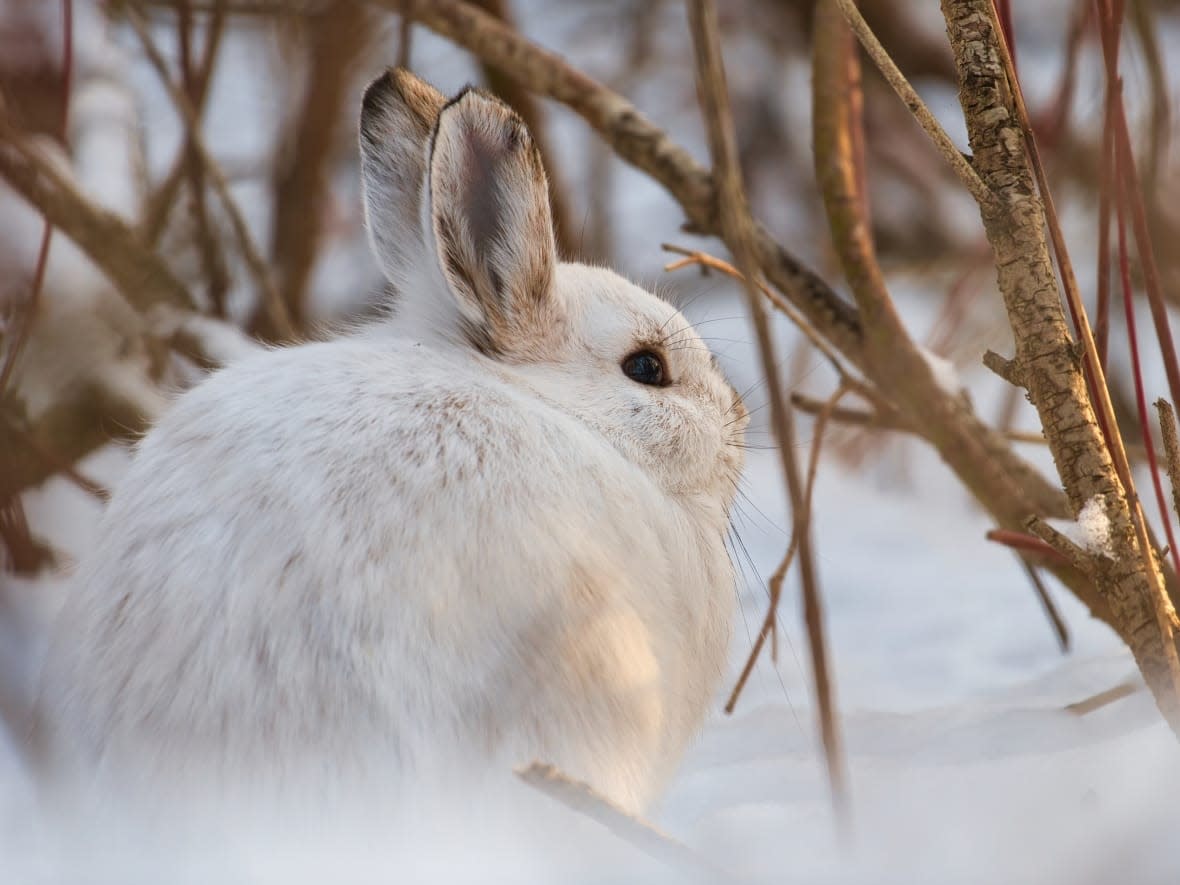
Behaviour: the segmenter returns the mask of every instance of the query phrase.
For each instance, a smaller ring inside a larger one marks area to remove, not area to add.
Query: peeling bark
[[[995,199],[981,206],[982,219],[995,254],[999,285],[1017,344],[1012,376],[1021,380],[1039,416],[1058,471],[1075,514],[1095,496],[1101,499],[1109,521],[1113,557],[1088,551],[1087,569],[1101,598],[1110,610],[1113,626],[1132,651],[1167,721],[1180,733],[1180,706],[1174,682],[1176,612],[1165,596],[1157,613],[1156,586],[1163,579],[1157,551],[1141,549],[1137,539],[1131,502],[1120,480],[1092,406],[1079,350],[1070,337],[1045,234],[1043,206],[1037,194],[1023,131],[1015,113],[991,17],[990,0],[941,0],[957,67],[974,167],[992,191]]]

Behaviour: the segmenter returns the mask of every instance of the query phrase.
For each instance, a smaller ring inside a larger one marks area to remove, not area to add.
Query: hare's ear
[[[447,99],[430,85],[402,68],[389,70],[366,88],[362,103],[359,135],[366,221],[373,252],[387,278],[400,290],[409,284],[410,272],[421,267],[425,254],[420,209],[427,165],[429,141]]]
[[[552,328],[552,280],[557,257],[546,178],[537,149],[523,121],[503,102],[470,88],[451,101],[441,112],[431,148],[429,173],[430,225],[442,273],[456,298],[468,338],[487,352],[533,350]]]

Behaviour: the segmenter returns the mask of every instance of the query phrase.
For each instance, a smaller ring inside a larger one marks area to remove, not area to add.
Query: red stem
[[[1110,235],[1112,208],[1112,193],[1117,184],[1114,179],[1115,149],[1113,127],[1114,107],[1113,90],[1108,89],[1107,93],[1099,185],[1097,277],[1097,292],[1095,336],[1099,360],[1105,372],[1108,362],[1110,323],[1111,270],[1111,250]]]
[[[1152,482],[1176,573],[1180,575],[1180,553],[1177,549],[1168,508],[1163,489],[1149,421],[1138,344],[1133,304],[1133,295],[1126,235],[1125,208],[1126,195],[1124,189],[1117,189],[1116,195],[1117,232],[1119,267],[1136,397],[1136,405],[1144,442]],[[1121,166],[1123,159],[1121,152],[1116,156],[1116,167]]]
[[[1014,37],[1014,29],[1011,10],[1010,0],[996,0],[996,8],[1003,36],[1008,47],[1014,73],[1018,73],[1017,56]]]

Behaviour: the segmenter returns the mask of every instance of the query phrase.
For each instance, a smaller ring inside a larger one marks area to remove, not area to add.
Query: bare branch
[[[530,89],[560,101],[582,116],[613,148],[622,159],[646,173],[668,190],[682,207],[694,232],[720,233],[716,194],[711,176],[689,154],[622,97],[565,63],[560,57],[533,44],[481,10],[457,0],[369,0],[374,4],[399,13],[404,3],[416,21],[497,66]],[[861,331],[856,311],[833,291],[824,280],[776,243],[762,226],[756,225],[751,235],[756,262],[770,283],[784,293],[804,314],[815,329],[858,365]]]
[[[1153,690],[1166,719],[1180,729],[1180,661],[1173,636],[1177,622],[1131,481],[1130,471],[1096,349],[1054,214],[1049,209],[1049,196],[1010,57],[996,23],[992,0],[941,0],[961,82],[961,93],[976,168],[997,198],[980,208],[985,228],[996,254],[1000,286],[1016,340],[1016,362],[1041,421],[1075,513],[1096,496],[1103,500],[1117,557],[1110,559],[1083,554],[1078,567],[1090,573],[1114,617],[1113,625],[1130,647]],[[1055,244],[1066,293],[1084,349],[1085,374],[1069,337],[1044,230],[1046,219]],[[1089,400],[1093,391],[1105,433]],[[1034,195],[1034,180],[1046,202],[1042,204]]]
[[[837,816],[845,827],[848,823],[847,775],[836,712],[819,585],[810,538],[810,516],[795,454],[796,435],[792,409],[787,406],[775,359],[774,344],[762,299],[754,284],[759,265],[752,244],[753,228],[738,162],[736,139],[730,108],[715,5],[711,0],[687,0],[696,64],[698,93],[706,127],[718,196],[721,229],[724,239],[733,252],[742,277],[770,404],[772,424],[793,513],[794,535],[801,577],[804,613],[810,647],[821,738],[824,747],[830,791]],[[772,611],[768,616],[773,625],[776,597],[772,592]]]
[[[190,293],[158,256],[140,244],[131,227],[119,216],[90,202],[47,158],[24,137],[12,129],[0,114],[0,173],[15,190],[60,230],[72,239],[103,272],[130,303],[143,312],[155,304],[163,302],[179,307],[190,307],[193,303]]]
[[[705,877],[710,881],[723,881],[728,877],[683,845],[645,821],[628,813],[597,792],[586,783],[573,779],[551,764],[534,762],[514,772],[522,781],[570,809],[598,823],[626,843],[695,881]]]
[[[0,368],[0,397],[6,389],[35,322],[47,267],[54,225],[45,217],[31,289],[21,314],[15,336]],[[61,103],[57,131],[60,141],[66,145],[71,80],[73,72],[73,0],[62,0],[62,72]]]

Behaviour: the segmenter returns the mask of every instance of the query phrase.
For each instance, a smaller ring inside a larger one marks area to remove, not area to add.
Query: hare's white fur
[[[550,760],[634,811],[651,801],[702,720],[722,673],[733,602],[733,573],[723,542],[738,472],[745,411],[697,335],[673,308],[609,271],[555,261],[545,179],[520,120],[493,99],[469,91],[442,110],[442,97],[403,72],[393,72],[369,89],[362,126],[367,206],[376,251],[400,295],[395,317],[344,339],[274,350],[236,363],[181,397],[139,446],[131,471],[117,489],[59,622],[43,687],[41,714],[63,756],[116,782],[158,791],[164,783],[252,791],[295,782],[380,785],[391,792],[462,762]],[[625,357],[646,347],[662,355],[670,386],[638,384],[620,369]]]

